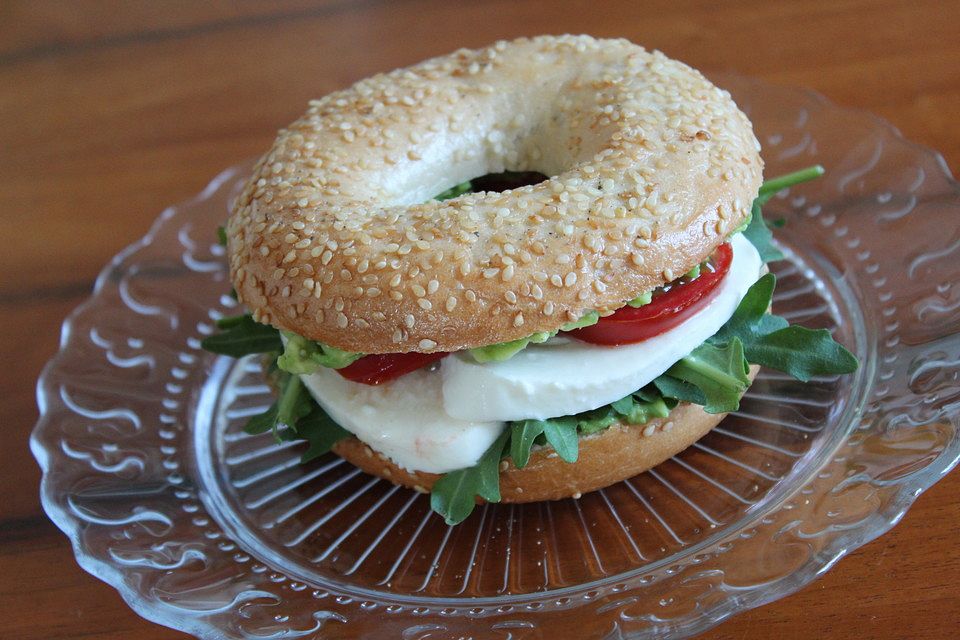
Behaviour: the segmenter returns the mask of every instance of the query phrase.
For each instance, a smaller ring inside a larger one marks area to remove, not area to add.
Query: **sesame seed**
[[[434,341],[429,339],[421,339],[418,346],[422,349],[427,350],[435,348],[438,344]]]
[[[523,325],[524,323],[524,317],[522,313],[517,313],[513,321],[513,326],[518,327]]]
[[[424,298],[419,298],[417,301],[418,306],[425,310],[432,310],[432,303],[428,299]]]

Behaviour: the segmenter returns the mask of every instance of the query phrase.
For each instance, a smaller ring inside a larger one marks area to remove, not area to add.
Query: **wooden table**
[[[603,2],[489,0],[480,2],[358,0],[255,2],[37,2],[0,3],[0,239],[0,275],[2,428],[0,439],[0,635],[11,638],[179,638],[185,636],[138,619],[112,590],[78,568],[65,537],[46,519],[37,501],[39,472],[26,446],[36,415],[33,384],[43,364],[56,351],[61,319],[87,296],[98,270],[113,254],[142,235],[162,208],[198,192],[220,169],[264,151],[278,128],[299,115],[306,101],[365,76],[460,47],[542,32],[586,32],[598,36],[623,36],[709,71],[730,69],[780,83],[811,86],[841,104],[865,108],[889,119],[909,138],[941,150],[952,168],[960,167],[960,3],[927,0],[760,2],[695,2],[674,0]],[[955,529],[960,521],[960,473],[954,473],[923,495],[895,530],[859,550],[801,593],[738,616],[707,635],[713,638],[944,638],[960,629],[960,550]]]

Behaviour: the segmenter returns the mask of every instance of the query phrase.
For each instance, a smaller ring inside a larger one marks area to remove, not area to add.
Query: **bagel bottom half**
[[[579,459],[573,463],[564,462],[550,447],[540,447],[533,449],[526,467],[517,468],[508,458],[501,462],[499,478],[502,503],[517,503],[564,499],[603,488],[639,474],[661,463],[685,449],[705,435],[728,414],[707,414],[699,404],[679,403],[666,418],[652,420],[644,425],[614,425],[598,433],[579,438]],[[404,470],[353,436],[336,443],[332,448],[335,453],[367,473],[422,492],[428,492],[441,475]],[[753,365],[748,376],[752,382],[760,368]]]

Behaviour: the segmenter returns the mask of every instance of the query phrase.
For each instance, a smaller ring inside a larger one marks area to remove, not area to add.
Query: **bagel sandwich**
[[[824,330],[808,330],[769,312],[776,279],[764,265],[781,258],[760,208],[776,192],[822,174],[817,166],[764,182],[759,147],[750,122],[729,95],[692,68],[628,42],[580,36],[541,36],[457,52],[363,80],[311,103],[305,115],[283,130],[252,172],[221,233],[236,297],[250,313],[217,321],[220,331],[202,341],[209,351],[238,358],[259,353],[277,390],[277,402],[246,425],[250,433],[273,432],[278,440],[306,440],[305,462],[331,450],[370,474],[431,494],[431,506],[451,524],[465,520],[478,501],[526,502],[576,497],[645,471],[691,445],[736,408],[760,366],[779,370],[798,378],[853,372],[858,360]]]

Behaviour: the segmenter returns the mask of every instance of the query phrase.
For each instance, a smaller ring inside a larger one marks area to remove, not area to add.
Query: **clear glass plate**
[[[225,171],[193,200],[166,210],[148,235],[114,259],[99,277],[95,293],[64,325],[61,349],[39,380],[40,418],[31,445],[43,469],[42,500],[47,513],[69,537],[84,569],[114,586],[134,609],[150,620],[206,638],[397,637],[410,638],[562,637],[574,627],[580,637],[684,637],[703,631],[730,615],[795,592],[848,552],[890,529],[919,494],[955,465],[960,455],[960,284],[960,193],[939,155],[903,140],[891,126],[865,113],[836,107],[809,92],[772,86],[736,76],[716,77],[750,114],[764,148],[768,176],[821,162],[828,174],[771,202],[767,216],[788,221],[777,235],[789,259],[774,266],[781,282],[774,304],[779,313],[807,326],[829,328],[863,360],[857,375],[798,383],[773,372],[763,372],[738,411],[696,445],[652,471],[577,500],[527,505],[486,505],[461,526],[449,527],[430,512],[427,497],[369,477],[331,455],[301,467],[298,444],[274,445],[269,435],[249,436],[240,430],[245,418],[270,401],[257,364],[206,355],[198,346],[219,315],[234,313],[222,251],[213,240],[249,164]]]

